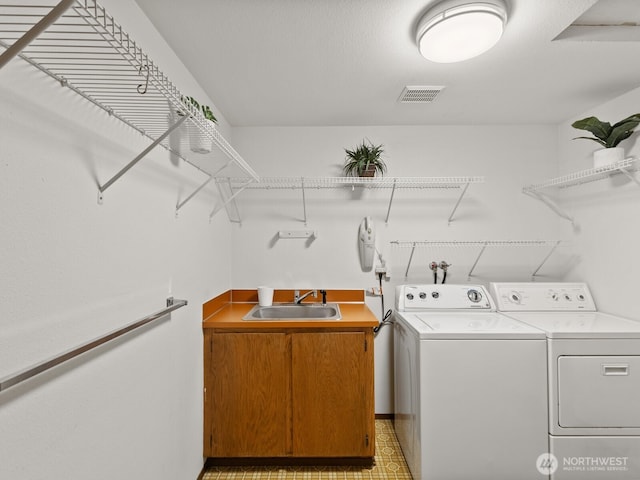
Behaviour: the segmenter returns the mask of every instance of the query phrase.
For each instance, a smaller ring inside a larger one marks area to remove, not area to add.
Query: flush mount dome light
[[[493,47],[501,37],[507,17],[506,6],[502,0],[489,0],[474,2],[467,0],[447,0],[437,4],[422,17],[418,25],[416,39],[421,54],[429,60],[440,63],[450,63],[462,61],[478,56]]]

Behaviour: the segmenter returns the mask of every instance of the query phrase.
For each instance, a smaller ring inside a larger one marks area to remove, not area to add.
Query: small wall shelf
[[[246,189],[253,189],[272,190],[283,189],[300,190],[303,210],[303,219],[305,226],[307,223],[306,198],[306,191],[310,189],[342,189],[346,188],[354,190],[358,188],[377,189],[387,189],[391,190],[385,221],[388,223],[396,189],[461,189],[460,194],[448,218],[448,223],[452,222],[455,214],[470,184],[484,183],[484,177],[476,176],[474,177],[394,177],[372,178],[348,177],[263,177],[257,182],[249,182],[241,178],[218,178],[216,181],[231,221],[241,222],[234,200],[239,193]]]
[[[498,241],[494,240],[488,241],[396,241],[390,241],[392,246],[402,248],[411,248],[411,251],[405,273],[405,278],[409,276],[409,271],[416,248],[440,248],[445,247],[468,248],[479,248],[479,252],[467,275],[468,279],[470,279],[480,259],[487,248],[500,247],[551,247],[551,249],[531,275],[532,279],[536,277],[539,271],[563,241],[528,240],[508,241]]]
[[[18,56],[54,79],[151,140],[151,144],[123,168],[99,187],[98,197],[100,203],[105,191],[154,148],[159,145],[205,174],[209,179],[177,206],[176,212],[205,186],[221,169],[199,166],[222,157],[228,162],[222,168],[236,164],[250,181],[259,179],[254,171],[223,137],[212,122],[205,119],[201,112],[188,102],[183,101],[184,96],[159,69],[135,42],[95,0],[61,0],[56,3],[44,0],[40,5],[10,4],[0,5],[0,46],[6,49],[0,56],[0,69],[13,58]],[[191,153],[186,135],[169,135],[183,123],[188,124],[191,134],[208,138],[216,148],[209,154]]]
[[[561,217],[573,223],[574,219],[569,215],[552,199],[542,190],[554,188],[567,188],[608,178],[619,173],[624,175],[640,186],[640,181],[631,173],[637,170],[635,158],[630,157],[611,165],[595,168],[580,171],[559,177],[550,179],[542,183],[526,186],[522,189],[523,193],[533,197],[543,202],[552,210]]]

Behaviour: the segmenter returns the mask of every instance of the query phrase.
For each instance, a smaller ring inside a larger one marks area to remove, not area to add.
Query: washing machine
[[[547,365],[549,382],[548,393],[549,412],[548,425],[550,455],[538,466],[547,470],[552,480],[640,480],[640,322],[599,312],[586,283],[493,283],[490,287],[499,311],[513,318],[545,331],[548,345]]]
[[[395,410],[394,425],[398,439],[414,480],[538,480],[542,478],[536,467],[536,457],[547,450],[546,337],[543,331],[497,313],[487,289],[480,285],[429,284],[397,286],[394,334]]]

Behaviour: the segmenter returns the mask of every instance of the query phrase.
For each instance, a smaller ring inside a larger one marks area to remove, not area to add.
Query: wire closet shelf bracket
[[[546,240],[514,240],[500,241],[496,240],[484,241],[403,241],[395,240],[390,242],[393,247],[404,248],[412,248],[410,253],[405,272],[405,278],[409,277],[409,272],[416,248],[441,248],[445,247],[468,248],[478,248],[479,252],[467,275],[467,279],[470,280],[476,267],[482,256],[487,248],[500,247],[551,247],[549,252],[531,274],[533,280],[541,269],[556,250],[563,242],[559,240],[550,241]]]
[[[636,159],[633,157],[628,157],[618,162],[608,165],[584,170],[572,173],[562,176],[550,179],[544,182],[523,187],[522,192],[542,202],[550,208],[554,213],[575,225],[574,218],[565,211],[554,199],[549,196],[548,191],[553,188],[562,189],[581,185],[605,179],[617,174],[622,174],[639,186],[640,182],[632,173],[637,171]]]
[[[102,202],[104,192],[158,145],[206,175],[206,182],[176,206],[176,212],[207,185],[214,176],[231,164],[237,165],[250,182],[260,178],[203,114],[189,102],[184,101],[185,97],[103,7],[93,0],[63,0],[54,5],[16,4],[0,4],[0,47],[6,48],[0,56],[0,69],[16,56],[21,58],[152,141],[148,147],[108,180],[98,186],[98,201]],[[214,147],[211,154],[191,153],[186,135],[171,135],[183,124],[188,124],[190,134],[210,139]],[[202,167],[203,159],[216,163],[215,168]],[[216,167],[221,162],[227,162],[220,168]]]

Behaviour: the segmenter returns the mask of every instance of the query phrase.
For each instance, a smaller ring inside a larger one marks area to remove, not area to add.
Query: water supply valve
[[[438,266],[437,262],[433,261],[432,261],[429,266],[429,269],[433,272],[434,280],[434,284],[437,284],[437,274]]]
[[[443,285],[446,281],[447,274],[448,268],[452,265],[450,264],[449,264],[445,261],[444,260],[440,262],[439,267],[440,268],[443,270],[443,274],[442,283]]]

